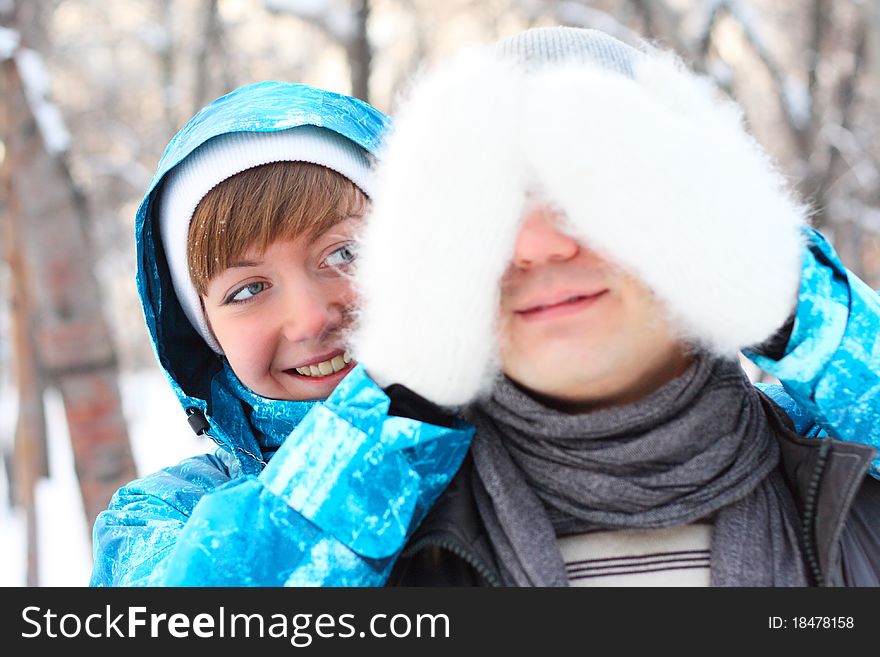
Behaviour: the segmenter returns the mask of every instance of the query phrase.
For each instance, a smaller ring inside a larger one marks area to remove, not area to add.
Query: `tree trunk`
[[[370,7],[369,0],[356,0],[355,4],[356,18],[356,31],[351,43],[346,46],[351,75],[351,95],[367,102],[370,100],[369,91],[369,81],[372,62],[372,51],[367,32]]]
[[[13,502],[24,511],[26,546],[26,586],[38,586],[39,580],[38,544],[36,501],[36,484],[40,477],[47,474],[46,457],[45,422],[43,407],[43,389],[32,337],[33,325],[33,309],[32,291],[19,247],[22,217],[21,205],[11,192],[13,160],[7,152],[2,169],[2,189],[8,200],[4,236],[4,253],[10,273],[9,305],[12,353],[14,361],[14,377],[18,400],[18,408],[14,434],[14,444],[10,485]],[[12,103],[5,103],[3,120],[3,138],[6,143],[11,142],[10,133],[17,123]],[[2,85],[4,97],[8,97],[14,74],[14,63],[10,60],[4,63]]]
[[[3,63],[8,124],[6,154],[10,171],[9,200],[12,223],[17,227],[16,242],[9,245],[20,260],[18,285],[24,288],[31,303],[32,332],[28,337],[32,346],[23,346],[19,358],[24,365],[34,354],[47,383],[61,390],[87,522],[91,525],[117,488],[137,476],[117,388],[116,358],[100,300],[100,288],[90,267],[93,261],[85,231],[84,205],[77,193],[64,160],[47,151],[33,115],[14,58]],[[31,433],[39,428],[35,421],[22,415],[23,431]]]

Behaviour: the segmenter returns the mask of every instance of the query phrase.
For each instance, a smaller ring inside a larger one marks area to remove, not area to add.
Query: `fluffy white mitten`
[[[497,373],[497,319],[500,280],[511,258],[527,191],[535,188],[566,214],[570,233],[638,276],[664,303],[682,337],[725,356],[765,339],[786,321],[796,301],[806,212],[790,198],[783,180],[753,138],[744,131],[739,110],[702,79],[683,69],[674,58],[657,55],[634,62],[634,77],[583,63],[526,71],[480,52],[443,67],[417,83],[390,138],[380,171],[375,206],[362,238],[357,277],[362,312],[352,340],[353,353],[381,385],[400,383],[439,405],[466,404],[490,385]]]
[[[521,105],[522,79],[515,70],[474,52],[445,67],[416,84],[412,96],[399,115],[381,158],[374,206],[359,242],[356,279],[360,310],[350,346],[353,354],[381,386],[399,382],[435,403],[448,406],[463,405],[488,386],[495,372],[496,350],[495,324],[499,299],[497,283],[508,263],[516,228],[497,229],[516,222],[522,204],[523,162],[516,139],[518,109]]]
[[[742,348],[763,341],[784,323],[796,304],[806,211],[788,195],[785,183],[755,140],[744,130],[739,109],[704,80],[683,69],[673,57],[657,56],[636,61],[634,79],[585,65],[547,70],[529,79],[523,121],[524,151],[548,196],[564,210],[572,233],[637,275],[664,301],[671,319],[685,337],[718,354],[732,355]]]

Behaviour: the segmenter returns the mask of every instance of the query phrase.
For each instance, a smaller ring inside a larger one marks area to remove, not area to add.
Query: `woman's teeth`
[[[326,376],[344,369],[352,360],[351,356],[346,350],[342,355],[338,355],[329,360],[294,369],[299,375],[315,377],[318,376]]]

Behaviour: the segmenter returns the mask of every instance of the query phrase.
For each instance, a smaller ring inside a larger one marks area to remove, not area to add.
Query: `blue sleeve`
[[[214,456],[206,455],[188,459],[178,464],[128,484],[115,493],[107,510],[98,515],[93,532],[94,563],[90,586],[143,586],[161,583],[161,573],[174,545],[187,523],[197,503],[207,494],[228,482],[229,476],[222,462]]]
[[[746,352],[747,356],[761,368],[779,379],[785,390],[775,390],[771,395],[789,414],[804,435],[830,435],[838,439],[880,447],[880,298],[875,291],[845,269],[830,244],[816,231],[810,229],[808,246],[804,258],[797,310],[791,336],[782,358],[778,359]],[[880,455],[872,462],[871,473],[880,479]]]
[[[389,400],[358,365],[323,404],[316,405],[282,445],[259,476],[246,476],[229,481],[202,495],[187,518],[186,509],[176,509],[170,495],[140,495],[138,500],[120,498],[96,523],[95,538],[96,565],[92,583],[191,586],[368,586],[383,585],[399,552],[424,515],[455,474],[466,453],[474,430],[464,424],[448,429],[388,415]],[[137,536],[119,544],[109,527],[124,524]]]

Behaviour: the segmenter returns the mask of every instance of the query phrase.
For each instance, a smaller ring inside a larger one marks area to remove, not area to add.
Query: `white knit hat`
[[[222,354],[222,350],[210,331],[196,290],[190,278],[187,255],[187,241],[190,222],[198,204],[210,190],[225,180],[248,169],[274,162],[306,162],[324,166],[348,178],[368,196],[372,196],[372,168],[370,156],[365,150],[350,140],[331,130],[314,126],[300,126],[277,132],[233,132],[214,137],[197,148],[168,174],[159,201],[159,220],[161,237],[177,298],[192,325],[216,353]]]

